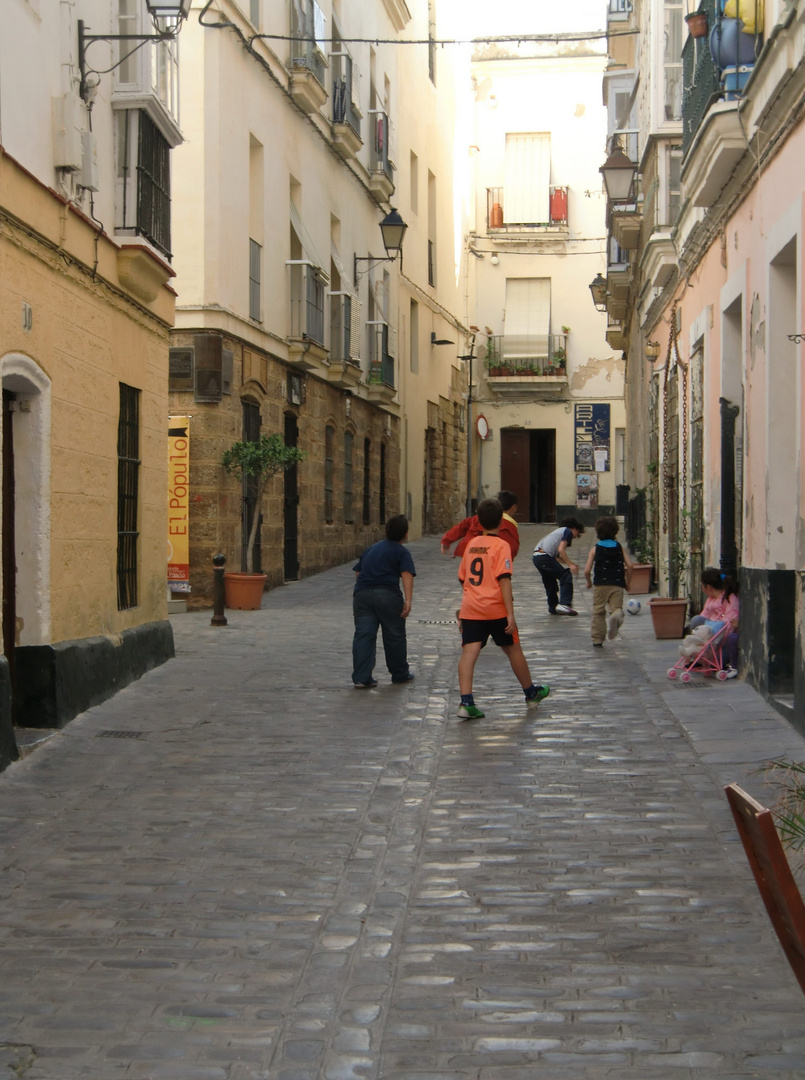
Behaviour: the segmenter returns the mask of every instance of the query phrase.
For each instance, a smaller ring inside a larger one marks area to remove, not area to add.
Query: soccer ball
[[[632,615],[638,615],[641,610],[641,602],[633,598],[632,598],[627,601],[626,608],[627,612]]]

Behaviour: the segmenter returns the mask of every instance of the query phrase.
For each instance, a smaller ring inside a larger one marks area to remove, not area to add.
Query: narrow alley
[[[625,620],[621,639],[593,652],[589,635],[589,594],[575,586],[580,618],[549,618],[529,553],[538,527],[525,525],[514,581],[515,610],[532,672],[552,686],[550,698],[528,714],[503,656],[490,644],[478,662],[475,691],[487,719],[469,724],[457,720],[456,562],[441,556],[434,537],[410,544],[418,570],[408,631],[414,682],[392,687],[380,661],[377,690],[355,691],[350,680],[352,568],[345,565],[267,593],[260,612],[228,612],[228,628],[211,628],[209,611],[173,617],[177,657],[73,722],[0,776],[2,855],[0,941],[0,1075],[31,1080],[359,1080],[650,1080],[805,1076],[805,1001],[777,943],[743,855],[721,787],[733,779],[768,801],[760,766],[776,754],[805,757],[804,741],[742,682],[671,684],[664,671],[678,656],[676,642],[655,642],[647,613]]]

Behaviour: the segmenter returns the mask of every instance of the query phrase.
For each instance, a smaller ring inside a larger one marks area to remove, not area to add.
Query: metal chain
[[[678,301],[674,300],[671,312],[671,325],[663,373],[663,534],[667,536],[671,494],[678,479],[671,471],[668,464],[669,410],[669,402],[668,387],[673,355],[674,363],[681,373],[682,393],[682,423],[679,432],[681,439],[681,516],[680,541],[686,544],[688,527],[687,516],[687,458],[688,448],[687,427],[689,366],[682,361],[679,351],[677,323],[677,315]]]

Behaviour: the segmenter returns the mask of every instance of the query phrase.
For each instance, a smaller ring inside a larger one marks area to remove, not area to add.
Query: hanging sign
[[[169,417],[168,448],[168,517],[167,578],[169,589],[173,592],[190,592],[189,571],[189,416]]]

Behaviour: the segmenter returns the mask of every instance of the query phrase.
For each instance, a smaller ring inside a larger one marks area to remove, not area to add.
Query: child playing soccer
[[[506,655],[514,673],[521,685],[528,705],[535,705],[549,695],[549,685],[534,685],[520,642],[513,611],[511,576],[512,557],[509,545],[496,534],[504,512],[498,499],[485,499],[478,506],[477,515],[484,532],[469,542],[457,574],[463,586],[462,604],[459,613],[462,637],[462,652],[458,668],[461,697],[458,716],[463,719],[481,719],[485,714],[475,706],[472,690],[474,667],[481,650],[490,636]]]
[[[626,572],[633,566],[630,557],[615,538],[619,529],[619,523],[615,517],[601,517],[594,523],[598,541],[590,550],[585,568],[586,588],[594,587],[593,605],[591,621],[591,635],[594,647],[599,648],[603,647],[604,638],[614,639],[623,620],[623,596],[626,585]],[[605,624],[605,617],[608,613],[608,619]]]

